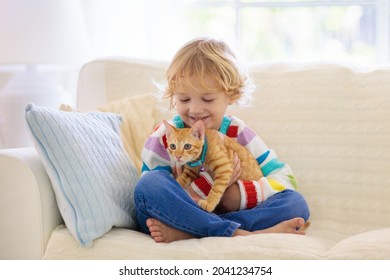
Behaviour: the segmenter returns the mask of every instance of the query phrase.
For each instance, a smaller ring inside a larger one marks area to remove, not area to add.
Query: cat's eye
[[[176,149],[176,145],[174,144],[170,144],[169,146],[171,150],[175,150]]]
[[[184,146],[185,151],[186,150],[189,150],[191,148],[191,144],[186,143]]]

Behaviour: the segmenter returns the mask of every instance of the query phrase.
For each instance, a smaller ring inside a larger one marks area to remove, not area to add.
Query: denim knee
[[[310,211],[307,203],[303,195],[298,192],[294,191],[291,191],[290,195],[292,196],[293,206],[291,210],[295,215],[296,217],[300,217],[304,219],[306,221],[309,219],[310,215]]]
[[[151,194],[156,193],[160,191],[169,184],[163,183],[168,181],[166,180],[172,180],[169,178],[172,178],[169,172],[165,171],[150,171],[145,174],[140,178],[135,187],[134,196],[136,198],[140,196],[143,196],[144,193]]]

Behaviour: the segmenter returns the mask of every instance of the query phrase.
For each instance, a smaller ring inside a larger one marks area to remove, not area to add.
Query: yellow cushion
[[[154,96],[149,94],[150,95],[138,95],[114,101],[105,105],[100,107],[99,110],[105,112],[111,112],[116,113],[122,116],[121,134],[125,149],[137,167],[138,171],[140,171],[142,163],[141,158],[141,153],[145,140],[152,132],[156,124],[156,118],[158,114],[155,109],[156,99]]]

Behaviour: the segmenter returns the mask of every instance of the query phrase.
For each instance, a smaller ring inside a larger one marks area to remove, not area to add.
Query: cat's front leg
[[[229,168],[224,171],[226,172],[221,172],[217,173],[212,187],[206,199],[203,199],[198,201],[198,205],[203,209],[209,212],[213,212],[220,201],[224,193],[228,186],[228,184],[232,174],[232,169]]]
[[[178,182],[185,190],[189,184],[195,179],[197,178],[198,170],[197,168],[191,168],[186,166],[183,171],[176,179],[177,183]]]
[[[204,210],[211,213],[216,208],[216,204],[207,202],[207,200],[203,199],[201,199],[198,201],[198,205]]]
[[[190,178],[182,173],[182,174],[179,175],[176,179],[176,180],[182,187],[186,189],[187,185],[191,182],[191,178]]]

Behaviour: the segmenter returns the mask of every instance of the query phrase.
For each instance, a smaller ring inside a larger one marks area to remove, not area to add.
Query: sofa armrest
[[[62,221],[51,185],[50,180],[34,147],[27,148],[9,149],[0,150],[0,259],[38,259],[42,258],[48,241],[52,232]]]

